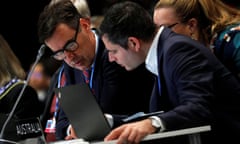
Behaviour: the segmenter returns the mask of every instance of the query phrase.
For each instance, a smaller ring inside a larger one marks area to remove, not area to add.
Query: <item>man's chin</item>
[[[129,67],[125,66],[122,66],[128,71],[132,71],[134,68]]]
[[[72,65],[73,68],[76,69],[81,70],[81,71],[85,69],[85,67],[76,65]]]
[[[132,71],[138,68],[138,65],[134,66],[130,66],[132,67],[128,66],[124,66],[124,68],[128,71]]]
[[[119,65],[127,70],[128,70],[128,67],[122,64],[117,63],[119,64],[117,65]]]

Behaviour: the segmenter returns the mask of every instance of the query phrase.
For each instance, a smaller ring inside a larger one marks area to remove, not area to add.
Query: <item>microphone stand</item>
[[[46,47],[45,44],[42,44],[38,51],[38,54],[34,63],[29,73],[25,82],[17,99],[9,115],[4,123],[4,124],[1,131],[0,136],[0,143],[1,141],[6,142],[15,143],[17,142],[8,141],[10,140],[5,140],[3,139],[3,135],[7,125],[12,117],[13,117],[13,115],[19,102],[20,101],[24,91],[25,91],[26,88],[29,82],[31,76],[37,64],[44,53]]]

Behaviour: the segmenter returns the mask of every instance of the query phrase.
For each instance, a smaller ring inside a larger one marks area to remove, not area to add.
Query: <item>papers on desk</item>
[[[66,140],[60,141],[49,143],[50,144],[91,144],[89,142],[85,141],[82,139],[74,139],[72,140]]]

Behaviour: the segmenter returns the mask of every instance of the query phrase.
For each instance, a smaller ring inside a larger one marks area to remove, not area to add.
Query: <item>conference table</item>
[[[142,141],[149,141],[153,140],[166,138],[173,137],[177,136],[188,135],[189,140],[189,144],[201,144],[201,138],[200,134],[203,132],[209,132],[211,129],[212,128],[208,125],[204,126],[202,126],[190,128],[183,129],[177,130],[172,131],[162,132],[151,134],[145,137]],[[61,141],[50,143],[51,144],[115,144],[116,142],[116,140],[110,141],[104,142],[106,141],[92,142],[88,142],[81,139],[77,139],[73,140],[65,141]]]

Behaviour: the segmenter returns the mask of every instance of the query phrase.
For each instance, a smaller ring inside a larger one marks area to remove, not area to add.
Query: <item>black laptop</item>
[[[109,124],[102,111],[90,89],[88,85],[84,83],[81,84],[71,85],[56,89],[56,92],[59,92],[59,98],[60,106],[66,114],[78,137],[87,141],[98,141],[103,140],[104,137],[109,133],[111,129]]]

